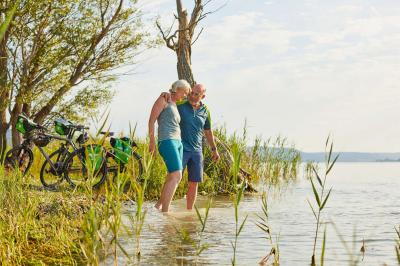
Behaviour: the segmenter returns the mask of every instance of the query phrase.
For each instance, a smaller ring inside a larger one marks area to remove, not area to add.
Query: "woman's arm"
[[[158,117],[165,107],[167,103],[164,98],[160,96],[155,102],[152,108],[151,113],[149,119],[148,126],[150,142],[149,145],[149,152],[154,155],[155,149],[155,134],[154,130],[155,126],[155,121],[156,121]]]

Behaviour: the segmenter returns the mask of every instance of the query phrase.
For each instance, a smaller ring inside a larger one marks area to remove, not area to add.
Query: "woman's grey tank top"
[[[180,122],[180,116],[177,107],[175,103],[168,103],[166,107],[163,110],[158,117],[157,121],[158,123],[158,141],[160,141],[168,139],[181,139],[181,133],[179,124]]]

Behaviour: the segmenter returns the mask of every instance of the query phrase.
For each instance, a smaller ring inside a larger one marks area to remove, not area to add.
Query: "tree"
[[[213,0],[204,1],[200,0],[195,0],[195,4],[192,11],[189,19],[187,10],[183,8],[182,1],[180,0],[176,0],[177,14],[175,18],[178,22],[178,28],[172,33],[174,22],[169,29],[165,31],[161,26],[159,21],[155,22],[167,47],[174,51],[177,56],[177,70],[179,79],[186,79],[192,86],[196,83],[192,72],[191,53],[191,47],[196,42],[203,30],[203,28],[195,35],[196,28],[201,20],[205,18],[208,15],[219,10],[204,12],[204,8]]]
[[[4,19],[0,26],[0,41],[2,40],[8,28],[14,17],[14,15],[21,1],[22,0],[18,0],[12,5],[8,5],[8,8],[4,8],[4,11],[1,12],[1,16],[2,18],[4,13],[5,14]],[[7,9],[7,12],[4,12],[6,11]]]
[[[17,118],[23,111],[36,122],[41,123],[56,114],[64,114],[74,117],[84,117],[85,115],[76,112],[96,108],[111,99],[112,93],[106,85],[117,77],[117,69],[133,63],[136,55],[143,49],[150,47],[152,43],[147,33],[141,30],[141,13],[135,6],[136,0],[127,1],[121,0],[62,0],[58,1],[48,0],[22,0],[20,9],[15,15],[14,22],[10,25],[0,48],[0,76],[5,77],[0,85],[1,104],[0,109],[0,137],[4,140],[6,132],[11,126],[13,146],[20,142],[19,135],[14,126]],[[0,162],[4,156],[5,146],[3,141],[0,147]],[[7,121],[7,110],[10,116]]]

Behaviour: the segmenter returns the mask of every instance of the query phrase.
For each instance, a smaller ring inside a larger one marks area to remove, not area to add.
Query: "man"
[[[215,142],[211,127],[211,120],[210,113],[206,105],[202,101],[205,97],[206,90],[203,84],[196,84],[188,96],[187,100],[176,104],[181,118],[180,124],[183,149],[183,169],[187,168],[188,172],[188,188],[186,197],[187,201],[187,209],[192,211],[197,195],[198,185],[203,179],[203,164],[202,141],[204,135],[212,151],[212,160],[217,161],[220,157]],[[164,93],[164,97],[168,98],[169,94]]]

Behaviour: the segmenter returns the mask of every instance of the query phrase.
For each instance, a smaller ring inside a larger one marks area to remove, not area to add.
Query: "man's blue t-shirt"
[[[178,110],[181,118],[180,125],[182,142],[184,151],[202,151],[202,146],[203,130],[211,130],[211,122],[210,113],[207,107],[202,102],[199,109],[194,110],[188,100],[177,103]]]

